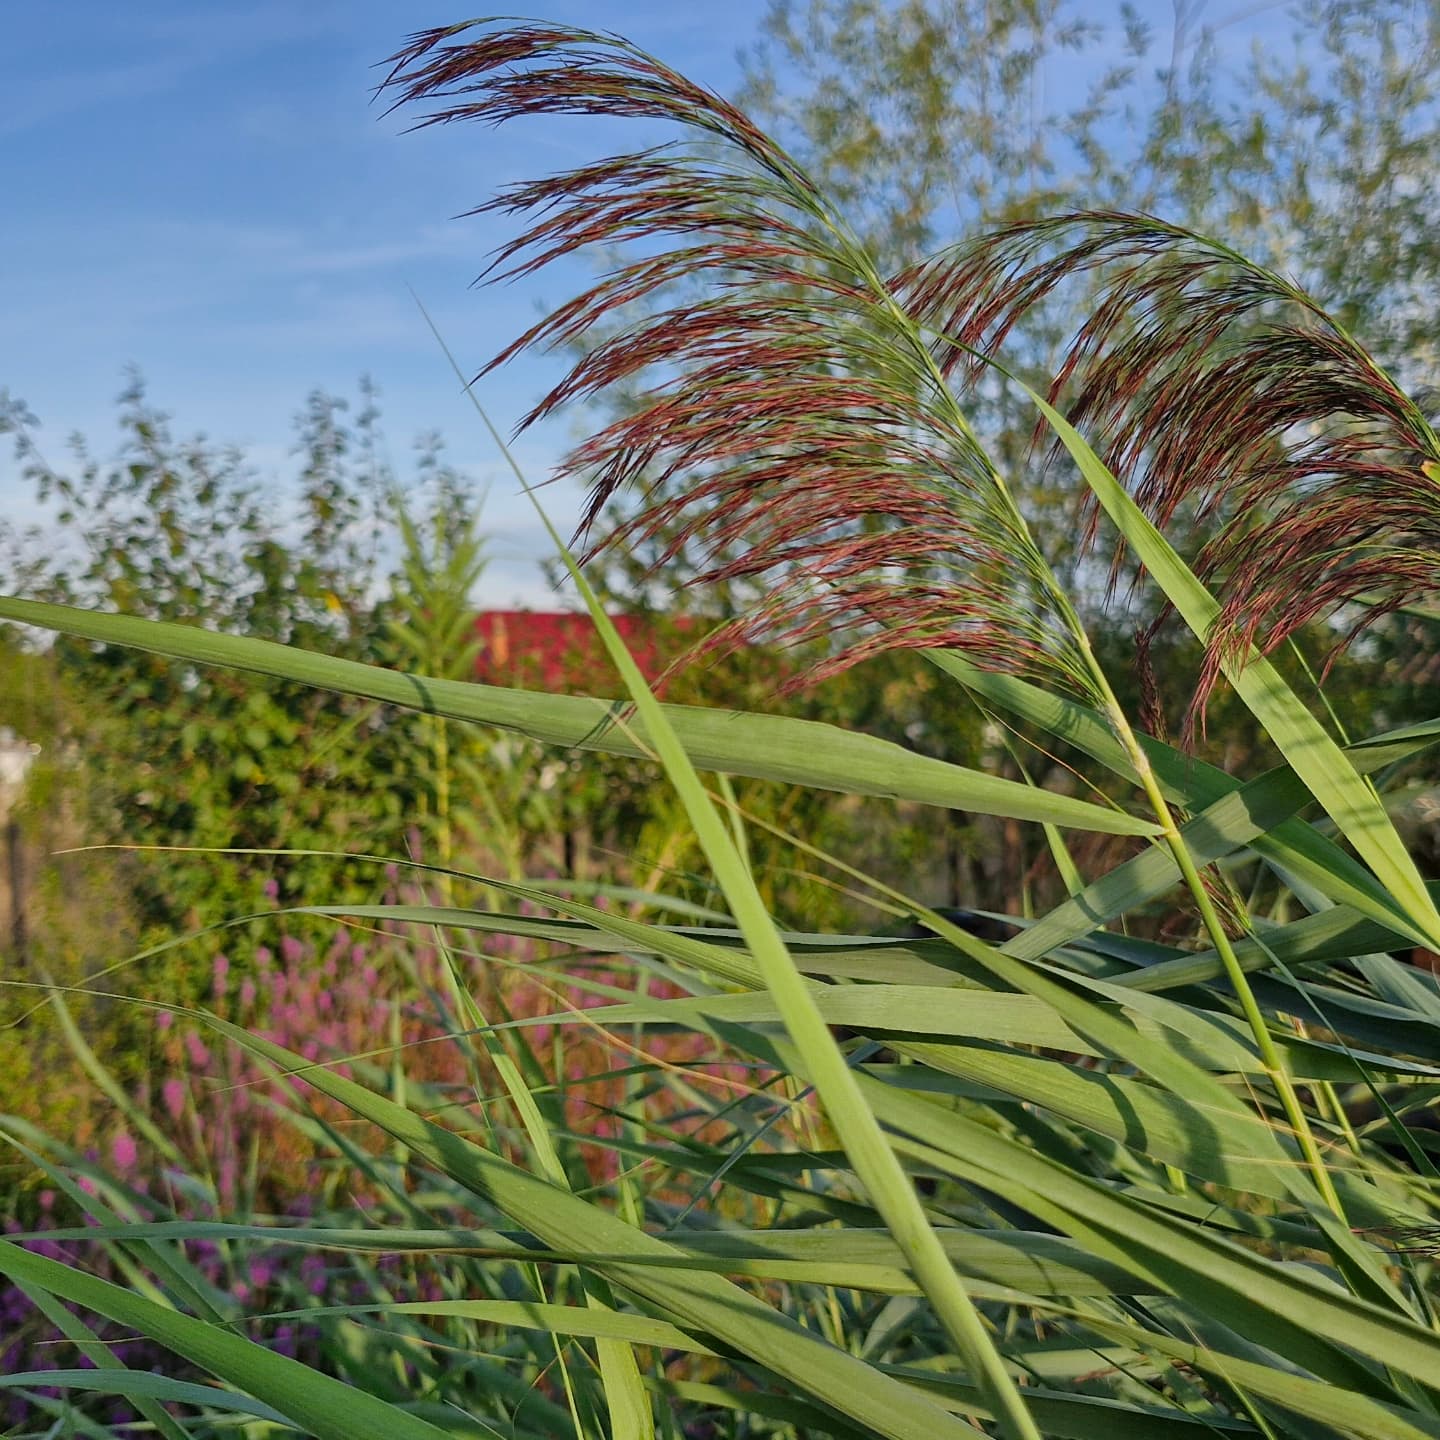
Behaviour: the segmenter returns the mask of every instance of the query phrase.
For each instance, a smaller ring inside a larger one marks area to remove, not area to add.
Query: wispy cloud
[[[7,103],[0,115],[0,136],[11,136],[42,127],[71,114],[118,103],[143,100],[179,86],[183,78],[168,59],[154,59],[67,69],[27,80],[23,73],[7,82]]]
[[[228,4],[209,4],[148,13],[143,7],[117,7],[111,15],[89,13],[77,26],[67,50],[70,62],[57,66],[15,67],[7,77],[7,103],[0,117],[0,135],[16,135],[87,110],[150,98],[183,89],[199,70],[229,67],[273,49],[285,49],[343,30],[346,8],[332,0],[301,5],[274,0]]]
[[[586,159],[609,140],[582,121],[557,120],[520,136],[403,134],[412,116],[383,118],[369,91],[383,76],[374,67],[414,30],[456,18],[448,0],[142,0],[72,0],[7,7],[7,93],[0,120],[7,169],[0,237],[0,384],[27,398],[45,423],[42,438],[54,463],[65,463],[64,435],[79,429],[107,456],[119,441],[110,404],[132,362],[150,379],[153,402],[175,416],[175,433],[235,441],[282,489],[293,470],[291,418],[314,386],[347,393],[360,373],[376,377],[398,471],[406,473],[412,435],[437,428],[451,438],[450,459],[467,474],[494,480],[484,518],[495,539],[490,603],[558,604],[535,569],[549,545],[448,373],[406,288],[417,288],[468,370],[476,368],[536,317],[536,286],[468,290],[507,222],[446,218],[488,198],[501,184]],[[721,14],[660,0],[547,0],[546,13],[626,32],[721,87],[733,78],[732,54],[769,0],[737,0]],[[489,379],[483,399],[505,431],[553,381],[535,359]],[[569,418],[522,441],[521,464],[539,483],[576,433]],[[38,513],[6,451],[0,446],[0,514]],[[560,485],[545,495],[567,532],[582,504],[578,490]]]

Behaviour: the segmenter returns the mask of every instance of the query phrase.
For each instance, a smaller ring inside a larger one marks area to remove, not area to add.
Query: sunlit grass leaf
[[[367,1437],[377,1440],[435,1440],[448,1433],[368,1394],[249,1341],[225,1327],[189,1316],[5,1241],[0,1241],[0,1273],[48,1291],[158,1340],[174,1352],[281,1413],[297,1428],[322,1440]]]
[[[829,1405],[880,1433],[904,1440],[913,1433],[963,1436],[963,1427],[861,1362],[822,1341],[789,1318],[717,1275],[691,1272],[680,1280],[621,1261],[593,1267],[619,1288],[644,1298],[674,1322],[727,1344],[798,1387],[821,1395]],[[644,1258],[671,1254],[670,1247],[595,1205],[560,1190],[382,1096],[322,1068],[309,1067],[303,1057],[219,1019],[209,1021],[221,1034],[285,1071],[305,1070],[309,1084],[401,1141],[412,1152],[494,1205],[541,1240],[561,1248],[604,1246],[609,1253]]]
[[[0,596],[0,617],[89,639],[138,648],[175,659],[260,673],[441,716],[515,731],[546,744],[601,753],[654,758],[654,745],[625,702],[520,690],[411,675],[277,644],[187,626]],[[1137,817],[917,754],[878,738],[813,721],[694,706],[664,706],[664,711],[697,768],[866,795],[898,798],[1116,834],[1148,835],[1157,827]]]

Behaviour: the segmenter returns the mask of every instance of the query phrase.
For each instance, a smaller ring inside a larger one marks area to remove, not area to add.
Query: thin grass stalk
[[[1149,761],[1097,660],[1092,672],[1101,692],[1105,710],[1126,752],[1162,830],[1162,840],[1180,870],[1186,886],[1198,910],[1207,935],[1223,964],[1226,977],[1239,1001],[1267,1075],[1274,1088],[1324,1203],[1341,1221],[1345,1219],[1344,1210],[1300,1099],[1227,931],[1166,802]],[[1083,652],[1095,659],[1082,629],[1080,643]]]
[[[1043,573],[1051,587],[1051,603],[1070,630],[1073,645],[1082,660],[1101,709],[1121,745],[1161,829],[1161,839],[1171,853],[1242,1008],[1263,1063],[1304,1154],[1322,1201],[1343,1221],[1344,1212],[1295,1087],[1275,1046],[1266,1019],[1164,796],[1150,762],[1093,649],[1087,632],[1069,597],[1048,565]],[[920,347],[931,364],[938,391],[959,416],[959,406],[928,346]],[[1013,508],[1016,524],[1028,535],[1028,522],[1011,497],[998,472],[994,480]],[[981,357],[1011,379],[1008,371],[992,359]],[[892,301],[896,314],[911,326],[909,317]]]
[[[1213,904],[1177,828],[1174,837],[1180,853],[1175,855],[1175,846],[1169,846],[1178,866],[1187,862],[1199,890],[1209,905],[1214,924],[1225,939],[1229,956],[1245,984],[1235,987],[1237,994],[1249,995],[1254,1012],[1246,1017],[1254,1033],[1257,1018],[1270,1053],[1260,1050],[1261,1061],[1283,1104],[1287,1090],[1292,1103],[1285,1111],[1322,1200],[1339,1219],[1345,1220],[1344,1209],[1283,1060],[1274,1048],[1274,1041]],[[996,968],[997,956],[983,943],[939,913],[916,905],[913,898],[878,883],[834,856],[753,816],[749,819],[779,834],[809,854],[839,868],[844,873],[917,912],[936,933],[992,970]],[[1138,775],[1150,777],[1159,811],[1174,821],[1143,750],[1131,731],[1135,753],[1126,750]],[[1123,714],[1116,700],[1113,707],[1123,721]],[[1117,738],[1124,739],[1124,730],[1116,727]],[[1302,1124],[1294,1124],[1297,1112]]]
[[[72,1343],[83,1357],[98,1371],[122,1371],[128,1369],[112,1352],[110,1346],[99,1338],[87,1324],[43,1289],[31,1283],[20,1281],[17,1286],[56,1329],[61,1334]],[[166,1440],[192,1440],[191,1432],[151,1396],[136,1396],[135,1403],[137,1411]]]
[[[292,1423],[322,1440],[444,1440],[450,1433],[366,1392],[271,1351],[219,1324],[207,1322],[6,1242],[0,1240],[0,1271],[21,1282],[29,1283],[157,1339],[180,1356],[272,1406]]]
[[[1266,1070],[1301,1148],[1323,1202],[1343,1221],[1344,1212],[1306,1114],[1245,973],[1157,781],[1152,766],[1092,647],[1087,631],[1070,598],[1047,563],[1041,573],[1050,591],[1050,602],[1070,633],[1071,644],[1083,663],[1090,686],[1133,769],[1161,831],[1161,841],[1171,853],[1239,1001]],[[871,270],[874,283],[885,296],[890,312],[924,357],[937,393],[963,434],[974,434],[929,346],[920,343],[913,319],[892,296],[877,273]],[[994,466],[989,468],[995,486],[1011,510],[1013,522],[1038,556],[1041,552],[1030,536],[1029,523]],[[989,357],[980,357],[1007,376],[1009,371]],[[947,927],[955,944],[964,932],[953,926]]]
[[[570,32],[521,31],[491,42],[502,48],[486,54],[483,44],[472,51],[450,49],[428,69],[406,75],[408,97],[435,94],[438,82],[458,84],[462,91],[475,76],[487,76],[497,55],[530,58],[557,46],[562,49],[584,43],[596,44],[596,51],[578,53],[586,60],[593,60],[597,51],[610,47],[643,81],[643,95],[639,90],[626,94],[624,78],[608,75],[589,92],[575,71],[543,71],[531,82],[511,73],[496,84],[498,98],[485,98],[474,105],[441,112],[434,120],[486,114],[498,120],[553,104],[558,108],[615,109],[624,114],[648,109],[723,136],[760,164],[775,187],[769,192],[820,229],[829,241],[809,247],[792,228],[785,242],[789,258],[832,261],[837,273],[851,277],[838,289],[831,281],[813,282],[817,308],[823,316],[832,313],[837,296],[860,312],[874,314],[873,336],[862,342],[863,327],[853,332],[855,374],[862,375],[874,360],[890,381],[901,388],[912,387],[920,423],[935,423],[935,431],[963,454],[970,482],[979,488],[966,491],[958,481],[954,491],[958,507],[962,492],[968,497],[955,516],[956,524],[969,524],[971,537],[983,537],[992,544],[1000,534],[1012,539],[1016,550],[1011,559],[1037,584],[1050,610],[1068,634],[1068,644],[1039,645],[1037,651],[1069,679],[1078,679],[1100,703],[1101,711],[1128,757],[1141,762],[1133,767],[1185,886],[1189,890],[1221,964],[1235,990],[1255,1042],[1289,1122],[1296,1133],[1322,1199],[1328,1205],[1338,1208],[1338,1200],[1306,1117],[1225,930],[1131,726],[1119,706],[1070,601],[1032,537],[1028,525],[1002,477],[986,456],[947,382],[941,363],[910,313],[879,274],[869,255],[788,158],[749,126],[743,117],[697,94],[692,87],[623,44]],[[1434,915],[1413,868],[1383,834],[1371,839],[1364,826],[1373,820],[1373,793],[1364,797],[1370,804],[1357,806],[1353,787],[1346,788],[1343,774],[1316,791],[1332,805],[1355,808],[1356,843],[1382,874],[1396,883],[1407,898],[1416,897]],[[587,361],[577,365],[569,380],[553,391],[540,408],[547,409],[566,395],[597,387],[599,375],[634,371],[653,359],[660,336],[657,328],[630,340],[628,352],[602,347],[603,362],[587,370]],[[538,226],[528,238],[547,248],[517,268],[530,270],[588,238],[608,223],[591,212],[590,231],[565,230],[576,223],[575,214]],[[604,442],[590,447],[596,463],[603,462],[595,505],[615,488],[632,464],[617,446],[612,427],[608,452]],[[755,218],[741,207],[725,212],[723,202],[711,201],[710,222],[732,227],[730,235],[743,234]],[[567,183],[582,194],[596,172],[579,172],[546,192],[552,201],[563,194]],[[584,306],[614,303],[615,291],[602,287],[588,295],[570,317],[584,313]],[[402,61],[414,61],[451,33],[421,37]],[[786,476],[772,466],[767,478],[775,485],[790,479],[803,496],[807,491],[803,474]],[[647,415],[653,427],[676,419],[677,411],[657,404]],[[690,313],[671,312],[668,320],[681,331],[702,317],[700,309]],[[1039,632],[1012,614],[1017,645],[1023,635],[1032,646]],[[778,322],[770,337],[774,345],[785,346],[793,319]],[[975,355],[974,349],[941,336],[948,357],[964,353]],[[793,541],[803,532],[804,516],[798,516],[788,531],[782,524],[779,533]],[[706,492],[743,509],[746,501],[720,489]],[[830,558],[838,548],[810,539],[811,551]],[[773,533],[769,536],[770,558],[788,553]],[[723,448],[711,452],[721,466],[734,461],[734,453]],[[666,220],[653,211],[647,219],[653,230],[665,230]],[[808,436],[802,431],[802,445],[807,441],[820,450],[823,444],[819,430]],[[792,350],[797,364],[814,363],[801,345]],[[722,311],[703,316],[705,323],[726,323]],[[737,523],[732,519],[720,532],[738,539]],[[1079,658],[1079,674],[1068,673],[1066,656]],[[703,447],[703,426],[692,434],[691,444]],[[711,402],[712,396],[690,398],[691,407]],[[664,443],[663,435],[651,435],[648,442],[656,449]],[[1047,409],[1047,417],[1069,444],[1062,428]],[[696,178],[699,184],[714,180],[714,171]],[[982,664],[997,657],[981,648]],[[841,568],[838,572],[846,584],[853,571]],[[469,87],[483,91],[489,80],[481,80]],[[752,573],[758,566],[752,560],[740,573]],[[751,391],[744,396],[753,409],[757,399]],[[576,321],[570,339],[586,328]],[[698,253],[693,247],[680,253],[694,259]],[[527,203],[536,204],[539,192],[531,191]],[[635,439],[646,440],[643,428],[635,429]],[[994,509],[980,495],[988,489]],[[755,361],[761,374],[767,374],[764,361]],[[892,628],[880,614],[881,631]],[[817,573],[822,585],[828,577],[822,568]],[[673,170],[660,183],[673,184]],[[744,192],[751,197],[759,193],[752,185]],[[730,257],[739,259],[743,250],[731,250]],[[823,517],[811,517],[814,526],[821,526]],[[774,403],[768,392],[763,393],[764,403]],[[805,284],[796,271],[793,283]],[[733,406],[739,393],[727,397]],[[892,560],[902,552],[890,551]],[[726,382],[716,375],[717,386]],[[614,225],[623,231],[624,221]]]
[[[519,1117],[541,1174],[559,1189],[572,1190],[553,1138],[518,1067],[509,1052],[504,1038],[497,1033],[463,981],[443,927],[434,926],[435,945],[443,961],[451,995],[470,1042],[467,1051],[478,1045],[492,1062]],[[653,1422],[646,1404],[636,1409],[634,1401],[639,1379],[632,1350],[622,1345],[616,1350],[602,1349],[602,1374],[616,1433],[633,1433],[638,1437],[653,1436]],[[565,1347],[558,1333],[552,1332],[550,1338],[566,1401],[578,1440],[585,1440],[586,1432]],[[542,1304],[549,1300],[545,1277],[537,1263],[524,1267]],[[472,1081],[493,1141],[499,1141],[478,1083],[478,1070],[470,1060]],[[586,1286],[587,1303],[598,1306],[598,1297]],[[625,1355],[634,1378],[625,1373]],[[606,1366],[606,1361],[622,1367],[617,1371]]]
[[[799,270],[805,261],[818,268],[808,279],[819,322],[857,382],[872,370],[883,376],[888,399],[908,390],[915,399],[908,419],[942,440],[929,459],[943,468],[942,449],[956,458],[948,489],[941,487],[956,527],[974,542],[969,556],[983,566],[986,553],[997,556],[1009,541],[1007,560],[1035,585],[1042,606],[1065,633],[1056,636],[1016,605],[990,621],[1012,631],[1012,645],[1095,698],[1136,770],[1142,790],[1236,991],[1260,1054],[1301,1143],[1325,1204],[1339,1206],[1307,1121],[1220,920],[1138,742],[1100,666],[1072,602],[1034,538],[1029,523],[956,398],[936,350],[860,241],[789,157],[739,115],[622,41],[581,32],[519,27],[470,47],[442,47],[455,30],[422,35],[399,59],[388,82],[409,99],[477,90],[486,97],[475,103],[441,111],[426,122],[487,114],[495,120],[546,108],[656,113],[723,137],[761,167],[763,178],[735,176],[737,193],[748,198],[730,208],[712,192],[701,201],[707,222],[741,248],[727,252],[743,268],[749,244],[749,287],[737,281],[735,292],[753,294],[757,269],[776,254],[754,238],[755,215],[744,207],[757,196],[782,204],[820,232],[817,238],[790,224],[781,243],[793,284],[806,285]],[[606,167],[577,172],[540,188],[520,189],[515,208],[556,206],[583,195],[571,210],[557,209],[502,255],[510,261],[528,242],[539,248],[509,273],[529,271],[611,229],[621,235],[639,214],[648,233],[694,225],[674,218],[676,170],[646,161],[637,170],[633,156],[616,163],[615,174],[629,174],[640,195],[625,212],[594,210],[592,185]],[[788,475],[772,463],[765,474],[771,490],[793,489],[820,513],[800,511],[755,545],[763,558],[738,567],[748,574],[784,556],[824,587],[836,588],[842,609],[854,573],[855,553],[841,557],[847,542],[806,535],[837,515],[835,495],[824,497],[802,468]],[[636,465],[616,436],[628,434],[635,444],[659,451],[671,438],[665,424],[696,427],[687,432],[692,462],[716,443],[695,416],[706,404],[717,405],[726,380],[717,374],[710,393],[688,397],[686,414],[656,402],[628,432],[622,423],[582,450],[601,468],[589,517]],[[824,368],[799,336],[797,316],[778,307],[766,319],[761,311],[747,312],[766,339],[751,338],[739,357],[762,378],[759,392],[741,387],[725,401],[733,406],[742,394],[754,425],[761,414],[794,430],[793,416],[781,421],[765,349],[792,346],[793,363],[817,373]],[[657,324],[616,348],[612,342],[579,362],[531,415],[543,414],[566,398],[655,363],[664,326]],[[670,311],[663,320],[703,364],[728,325],[738,326],[740,312],[698,305],[687,311]],[[548,331],[576,338],[619,293],[605,283],[528,334],[491,363]],[[600,66],[600,55],[619,59],[619,72],[598,71],[594,88],[587,91],[581,67],[528,74],[518,67],[494,78],[499,60],[550,62],[556,50],[573,50],[575,60]],[[706,490],[720,508],[720,534],[738,540],[748,500],[744,491]],[[799,444],[824,454],[824,427],[812,419],[813,432],[798,431]],[[883,607],[872,613],[882,633],[900,631],[902,623]],[[705,249],[692,247],[670,254],[662,264],[697,263]],[[735,452],[724,445],[710,452],[721,469],[736,464]],[[916,490],[901,535],[925,513]],[[980,653],[1002,669],[1007,664],[986,640]],[[699,193],[720,173],[708,169],[694,178]],[[978,355],[974,348],[956,342],[946,353]],[[824,262],[846,281],[819,278]],[[841,404],[835,391],[825,389],[820,403]],[[878,390],[873,392],[874,415],[886,415]],[[904,548],[875,551],[895,563]],[[664,207],[648,210],[659,194],[667,196]],[[867,647],[851,645],[849,664]],[[837,320],[837,305],[848,309],[844,320]],[[913,633],[904,643],[920,643]]]
[[[684,804],[698,841],[724,887],[730,907],[794,1040],[815,1066],[815,1087],[865,1187],[906,1256],[921,1287],[1010,1440],[1043,1440],[978,1310],[930,1224],[912,1184],[868,1104],[771,918],[716,807],[711,803],[689,759],[619,633],[504,442],[431,322],[431,326],[465,391],[533,505],[579,591]]]
[[[1434,587],[1439,490],[1414,478],[1432,473],[1440,443],[1422,412],[1361,347],[1291,283],[1225,247],[1146,215],[1067,215],[1009,228],[911,273],[903,282],[928,314],[948,365],[1001,366],[989,353],[1028,308],[1068,275],[1088,273],[1105,260],[1129,260],[1076,340],[1048,400],[1025,387],[1056,439],[1076,462],[1098,506],[1114,521],[1123,549],[1133,552],[1206,649],[1191,715],[1197,724],[1206,698],[1224,675],[1400,906],[1404,931],[1440,949],[1440,915],[1373,788],[1357,776],[1333,741],[1265,657],[1301,625],[1357,598],[1381,614]],[[1202,577],[1220,577],[1217,601],[1159,531],[1182,502],[1194,502],[1205,519],[1232,500],[1236,511],[1195,562]],[[1076,224],[1086,233],[1055,260],[1035,262],[1039,246]],[[1098,423],[1116,430],[1102,462],[1076,428]],[[1301,309],[1304,325],[1269,325],[1264,312],[1276,301]],[[1084,382],[1068,419],[1051,403],[1078,373]],[[1257,318],[1269,329],[1234,344],[1236,327]],[[1143,462],[1146,474],[1133,498],[1115,475],[1132,475]]]

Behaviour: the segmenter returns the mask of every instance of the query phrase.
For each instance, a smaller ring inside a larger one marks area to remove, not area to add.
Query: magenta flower
[[[228,1208],[233,1206],[237,1189],[238,1173],[239,1173],[237,1161],[233,1153],[224,1155],[219,1165],[218,1187],[222,1203]]]

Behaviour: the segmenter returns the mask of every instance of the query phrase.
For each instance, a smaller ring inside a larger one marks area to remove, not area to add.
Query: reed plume
[[[1089,287],[1089,314],[1071,342],[1047,396],[1081,430],[1155,523],[1175,539],[1183,521],[1195,530],[1197,568],[1223,604],[1200,689],[1202,701],[1216,679],[1220,659],[1273,650],[1309,623],[1357,606],[1345,642],[1372,620],[1435,591],[1440,534],[1440,441],[1421,407],[1366,350],[1294,282],[1218,243],[1143,214],[1079,213],[1014,225],[913,268],[898,286],[919,319],[934,332],[937,361],[948,376],[971,376],[1040,302],[1064,287]],[[1084,533],[1093,543],[1098,525],[1092,509]]]
[[[641,248],[506,347],[481,374],[527,347],[585,346],[568,372],[521,422],[521,429],[560,406],[620,386],[639,387],[639,404],[574,450],[560,468],[590,484],[581,534],[592,537],[623,493],[627,508],[591,551],[632,539],[655,541],[661,567],[682,550],[701,556],[700,582],[750,579],[765,598],[706,642],[836,640],[807,680],[894,647],[954,647],[986,667],[1039,675],[1087,691],[1068,608],[1013,498],[1000,480],[935,363],[928,339],[896,289],[792,159],[733,106],[617,37],[546,24],[477,24],[420,33],[396,58],[387,84],[399,102],[429,105],[421,125],[551,114],[625,116],[674,122],[690,137],[512,186],[478,209],[526,216],[527,227],[493,256],[488,279],[519,277],[589,247]]]

